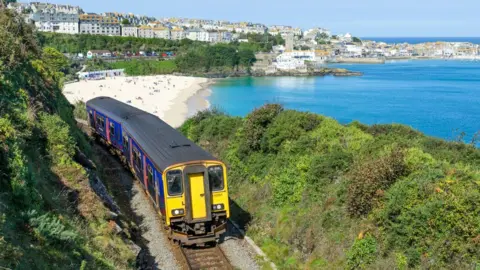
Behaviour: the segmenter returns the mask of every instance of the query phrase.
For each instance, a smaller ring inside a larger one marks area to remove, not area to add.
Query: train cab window
[[[182,171],[178,170],[173,170],[175,171],[171,171],[167,172],[167,185],[168,195],[173,196],[180,195],[183,193],[182,176]]]
[[[110,136],[115,136],[115,128],[114,123],[110,123],[109,126],[110,124],[109,130],[110,128]]]
[[[155,187],[153,174],[153,170],[151,166],[147,162],[147,175],[148,185],[151,187]]]
[[[224,189],[224,181],[223,170],[222,166],[212,166],[208,168],[208,173],[210,184],[211,187],[213,191],[219,191]]]
[[[102,116],[98,116],[96,117],[97,127],[104,129],[105,127],[105,118]]]

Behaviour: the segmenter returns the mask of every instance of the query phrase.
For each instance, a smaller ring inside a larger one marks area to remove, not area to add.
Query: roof
[[[109,97],[97,97],[87,102],[87,106],[98,110],[119,123],[130,133],[135,140],[143,149],[149,157],[162,171],[172,165],[191,161],[206,160],[217,160],[215,157],[188,139],[175,129],[156,116],[124,103]]]

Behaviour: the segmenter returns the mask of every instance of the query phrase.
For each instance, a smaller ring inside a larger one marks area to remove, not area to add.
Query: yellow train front
[[[111,146],[140,182],[151,200],[157,212],[161,215],[170,238],[184,245],[201,244],[217,240],[226,230],[227,223],[230,213],[229,206],[227,177],[225,164],[185,137],[179,132],[154,115],[148,113],[111,98],[105,97],[98,97],[87,102],[86,107],[88,114],[88,123],[100,140]]]
[[[166,196],[166,219],[167,227],[170,231],[170,237],[176,241],[187,245],[204,243],[216,240],[226,229],[227,220],[229,217],[228,189],[227,184],[226,169],[224,163],[213,161],[206,161],[204,162],[192,162],[174,165],[164,172]]]

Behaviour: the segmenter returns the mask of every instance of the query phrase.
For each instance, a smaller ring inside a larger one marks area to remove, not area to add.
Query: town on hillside
[[[249,42],[249,34],[280,36],[285,40],[285,44],[273,46],[270,52],[256,54],[257,61],[252,69],[268,73],[274,73],[280,70],[294,70],[299,71],[306,70],[311,67],[318,67],[328,62],[345,63],[383,63],[387,60],[396,59],[430,59],[434,58],[449,59],[461,59],[476,60],[480,59],[479,45],[466,42],[433,42],[418,44],[389,44],[381,42],[362,40],[349,34],[332,34],[329,30],[319,27],[304,30],[298,27],[276,25],[268,26],[259,23],[183,18],[159,18],[114,12],[106,12],[99,14],[86,12],[79,6],[33,2],[29,3],[9,3],[7,8],[15,10],[23,16],[26,22],[33,24],[39,31],[69,34],[82,34],[179,40],[186,39],[211,43]],[[113,57],[106,47],[104,51],[90,51],[85,57]],[[143,55],[146,53],[141,51],[135,55]],[[79,52],[79,56],[83,58],[84,54]],[[150,56],[157,56],[154,51]],[[169,58],[173,55],[163,54]]]

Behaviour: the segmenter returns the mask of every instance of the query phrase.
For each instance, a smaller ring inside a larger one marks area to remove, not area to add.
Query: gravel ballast
[[[134,223],[137,229],[133,237],[134,242],[143,249],[137,259],[139,269],[182,269],[174,254],[173,247],[163,230],[162,223],[149,198],[145,193],[140,183],[133,178],[132,174],[123,167],[118,159],[110,154],[105,148],[95,143],[94,150],[99,160],[96,162],[102,166],[102,179],[108,190],[115,200],[121,209],[121,213]]]
[[[255,259],[257,255],[252,249],[249,243],[243,239],[243,235],[231,224],[229,222],[227,231],[220,241],[220,247],[228,259],[232,266],[236,269],[251,270],[262,269],[257,263]]]

